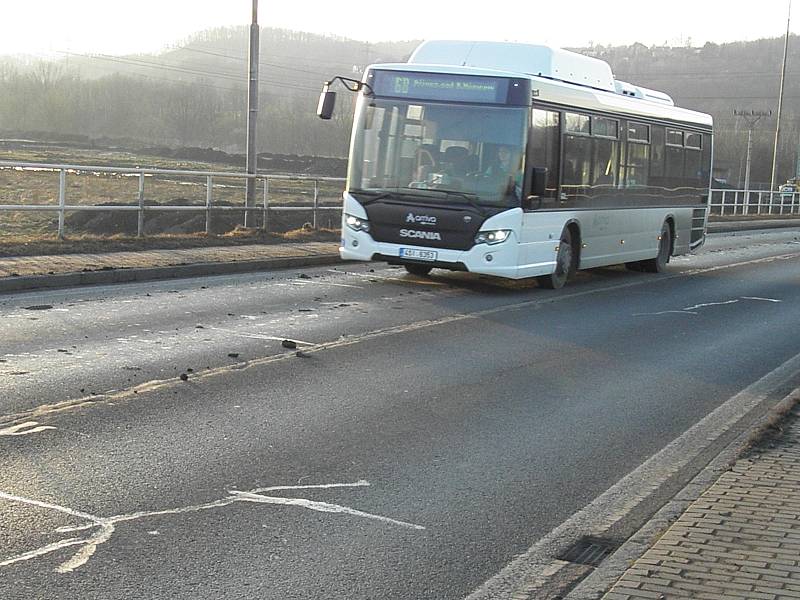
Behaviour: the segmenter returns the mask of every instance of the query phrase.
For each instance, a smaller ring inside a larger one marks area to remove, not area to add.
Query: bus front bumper
[[[372,261],[383,261],[393,264],[424,264],[432,267],[516,279],[551,273],[555,262],[547,260],[537,265],[527,265],[521,269],[519,263],[519,255],[520,247],[513,234],[504,242],[492,245],[486,244],[477,244],[468,250],[457,250],[380,242],[376,242],[368,233],[361,231],[356,232],[348,229],[343,235],[339,250],[341,258],[345,260]],[[421,251],[427,259],[410,258],[403,255],[406,250]]]

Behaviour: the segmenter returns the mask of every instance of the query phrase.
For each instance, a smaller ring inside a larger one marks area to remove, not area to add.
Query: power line
[[[180,67],[164,63],[141,60],[128,59],[106,55],[93,55],[74,53],[66,51],[58,51],[63,54],[80,57],[92,60],[98,60],[138,67],[156,69],[198,76],[208,76],[236,82],[243,82],[244,78],[229,72],[209,71]],[[312,92],[317,92],[319,89],[289,84],[281,81],[269,80],[262,80],[262,84],[269,87],[274,87]]]
[[[270,63],[262,61],[258,61],[260,66],[276,68],[290,71],[300,73],[310,74],[315,76],[324,77],[324,74],[320,71],[309,71],[290,66],[282,65],[275,63]],[[248,59],[242,57],[234,56],[202,50],[186,47],[179,47],[180,50],[230,59],[244,62]]]

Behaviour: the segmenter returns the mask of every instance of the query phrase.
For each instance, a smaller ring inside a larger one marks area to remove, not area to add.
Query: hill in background
[[[133,147],[154,146],[212,148],[230,153],[242,153],[245,139],[248,27],[207,30],[158,55],[108,56],[67,55],[55,62],[0,60],[0,130],[8,136],[70,136],[96,143],[115,143]],[[733,115],[734,109],[776,110],[784,40],[774,39],[695,47],[597,46],[574,49],[610,62],[616,78],[669,93],[678,105],[713,114],[716,126],[716,166],[727,168],[734,183],[742,179],[747,139],[747,123]],[[345,157],[351,122],[349,98],[343,93],[334,121],[323,124],[314,115],[321,84],[336,74],[358,78],[368,63],[404,61],[419,41],[372,43],[265,27],[261,32],[259,150],[263,153]],[[793,174],[800,132],[800,40],[791,36],[779,159],[779,182]],[[754,133],[752,181],[769,181],[775,125],[775,117],[761,121]]]

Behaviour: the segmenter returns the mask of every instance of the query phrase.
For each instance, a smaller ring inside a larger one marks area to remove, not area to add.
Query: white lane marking
[[[275,341],[279,341],[288,340],[293,341],[299,345],[314,346],[316,343],[301,341],[293,338],[285,337],[267,336],[267,335],[245,332],[238,332],[238,331],[210,326],[206,328],[209,329],[222,332],[227,333],[241,337],[264,340]]]
[[[0,436],[21,436],[36,433],[47,430],[57,429],[52,426],[40,426],[37,421],[28,421],[19,424],[10,426],[0,430]]]
[[[261,492],[274,491],[324,489],[363,487],[370,487],[369,482],[362,480],[350,483],[297,485],[289,486],[272,486],[247,491],[229,490],[229,496],[205,504],[154,511],[144,511],[108,517],[101,517],[55,504],[6,493],[0,491],[0,499],[60,512],[87,521],[85,525],[60,527],[56,529],[56,533],[70,533],[100,528],[88,538],[71,537],[0,561],[0,567],[9,566],[20,562],[42,557],[62,549],[73,546],[81,546],[72,557],[58,565],[55,570],[59,573],[68,573],[86,564],[95,552],[98,546],[109,540],[115,531],[115,523],[134,521],[150,517],[183,514],[223,507],[239,502],[288,506],[293,506],[318,512],[356,516],[414,530],[426,530],[422,526],[362,511],[341,505],[300,498],[291,498],[275,496],[265,496]],[[147,532],[152,535],[158,535],[158,529]]]
[[[779,303],[783,301],[779,299],[764,298],[758,297],[742,297],[742,299],[748,300],[759,301],[764,301],[766,302]]]
[[[364,289],[363,286],[360,286],[348,284],[343,284],[324,281],[308,280],[292,280],[296,283],[309,284],[314,284],[326,286],[328,285],[332,286],[348,288],[359,289]]]

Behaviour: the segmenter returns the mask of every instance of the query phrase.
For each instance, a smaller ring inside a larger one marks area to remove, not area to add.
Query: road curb
[[[743,231],[748,231],[770,229],[776,229],[791,228],[795,227],[800,228],[800,219],[792,220],[785,220],[749,222],[709,222],[707,228],[707,233],[733,233]]]
[[[760,433],[789,405],[794,405],[794,400],[800,393],[800,386],[786,395],[783,399],[767,408],[762,415],[742,431],[693,478],[646,523],[597,568],[564,596],[565,600],[595,600],[603,597],[637,560],[645,554],[665,531],[685,513],[687,509],[718,481],[722,474],[740,459],[750,445],[751,438]]]
[[[279,258],[229,262],[212,262],[189,264],[182,264],[160,267],[132,268],[119,268],[48,275],[6,277],[0,280],[0,293],[90,285],[112,284],[181,278],[244,273],[336,264],[342,261],[337,253],[312,256]]]

